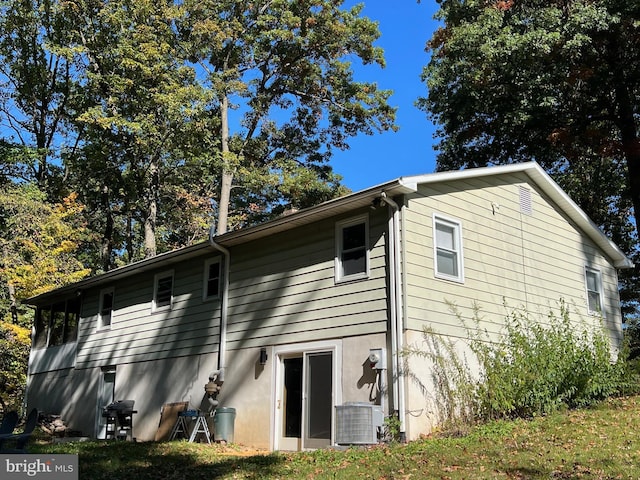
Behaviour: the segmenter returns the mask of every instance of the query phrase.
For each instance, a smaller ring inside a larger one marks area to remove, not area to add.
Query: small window
[[[35,349],[47,347],[50,321],[51,315],[51,311],[50,307],[46,308],[41,307],[37,309],[35,321],[35,335],[34,337],[33,346]]]
[[[100,294],[100,300],[98,324],[98,328],[101,329],[110,328],[113,314],[114,298],[114,288],[109,288],[111,289],[102,290]]]
[[[49,346],[61,345],[63,343],[65,322],[65,302],[55,303],[52,307],[50,325],[49,342]]]
[[[203,292],[203,299],[211,299],[220,297],[221,279],[221,263],[219,259],[209,259],[205,264],[205,268]]]
[[[585,273],[588,308],[589,313],[594,314],[601,314],[603,310],[601,273],[597,270],[586,266]]]
[[[336,227],[337,247],[335,266],[336,270],[336,280],[340,281],[356,279],[367,278],[369,274],[368,230],[368,220],[366,216],[365,216],[339,223]]]
[[[155,282],[153,306],[153,311],[165,310],[166,309],[171,309],[173,297],[173,272],[169,272],[156,275],[155,278]]]
[[[434,265],[436,277],[462,282],[464,280],[463,271],[462,239],[461,228],[461,224],[457,221],[434,215],[433,219],[434,241]]]

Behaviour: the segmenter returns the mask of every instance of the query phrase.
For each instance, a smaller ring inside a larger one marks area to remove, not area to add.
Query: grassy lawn
[[[455,438],[429,438],[404,445],[389,445],[338,451],[330,449],[311,452],[258,454],[240,446],[192,444],[183,441],[160,443],[90,442],[59,444],[36,442],[30,448],[31,453],[79,453],[80,478],[97,480],[200,479],[470,479],[640,479],[640,396],[611,400],[594,409],[565,412],[529,421],[497,422],[479,427],[466,436]]]

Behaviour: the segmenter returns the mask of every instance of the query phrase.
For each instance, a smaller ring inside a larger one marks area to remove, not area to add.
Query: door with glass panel
[[[278,450],[298,450],[325,447],[331,445],[334,402],[333,368],[334,356],[332,351],[320,351],[318,352],[304,352],[279,356],[279,385],[277,402],[278,436]]]

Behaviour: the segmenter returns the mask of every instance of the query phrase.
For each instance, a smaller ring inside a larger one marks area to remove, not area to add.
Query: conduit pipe
[[[402,310],[401,293],[400,284],[401,286],[400,237],[399,219],[400,211],[398,204],[383,191],[381,195],[381,202],[387,204],[390,210],[388,226],[389,238],[390,298],[391,296],[390,307],[391,339],[392,349],[392,370],[394,405],[398,412],[398,417],[400,424],[400,441],[406,441],[406,435],[405,414],[406,410],[405,389],[405,383],[400,354],[404,348],[402,318],[399,314]]]
[[[228,305],[229,276],[230,268],[230,251],[217,243],[215,239],[214,227],[212,226],[209,233],[209,241],[210,245],[224,256],[223,266],[223,282],[221,299],[220,328],[220,334],[218,360],[218,367],[217,371],[211,374],[217,376],[216,382],[221,386],[224,380],[226,365],[226,345],[227,327]]]

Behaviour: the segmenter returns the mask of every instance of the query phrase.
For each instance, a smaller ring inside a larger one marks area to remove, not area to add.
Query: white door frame
[[[278,406],[282,404],[282,387],[284,382],[283,373],[283,359],[299,354],[303,356],[308,353],[319,352],[331,352],[333,360],[332,373],[333,396],[332,401],[332,426],[335,426],[335,406],[342,404],[342,343],[340,339],[275,346],[273,350],[272,375],[275,380],[272,385],[272,396],[274,400],[271,411],[270,433],[272,450],[279,450],[280,429],[283,424],[282,414],[283,410]],[[335,428],[331,428],[331,445],[335,444]],[[303,409],[303,429],[305,419]],[[304,383],[302,388],[306,390]],[[304,437],[304,430],[302,436]]]

